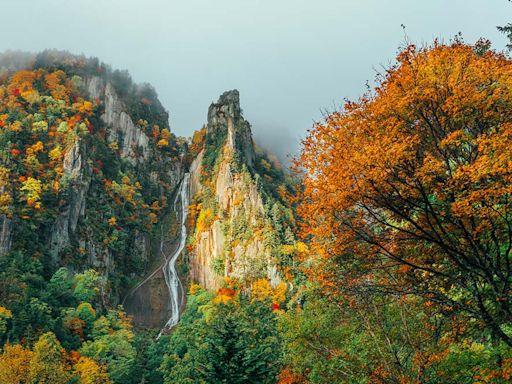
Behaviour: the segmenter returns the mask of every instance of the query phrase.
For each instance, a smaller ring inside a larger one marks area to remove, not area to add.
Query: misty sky
[[[323,111],[336,109],[345,97],[355,98],[363,92],[365,83],[374,79],[376,70],[390,63],[404,39],[403,23],[410,41],[417,43],[429,43],[436,37],[448,39],[461,30],[466,41],[474,43],[481,35],[489,38],[497,49],[503,49],[507,40],[495,28],[512,21],[512,4],[504,0],[197,0],[1,0],[2,20],[0,50],[17,49],[32,51],[54,48],[94,56],[118,69],[128,69],[135,81],[151,83],[156,89],[164,106],[169,110],[172,130],[179,135],[188,136],[205,123],[207,107],[225,90],[236,88],[240,90],[245,117],[251,122],[257,140],[281,155],[294,150],[314,120],[320,120]]]

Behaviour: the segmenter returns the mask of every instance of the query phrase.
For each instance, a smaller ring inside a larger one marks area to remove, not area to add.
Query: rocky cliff
[[[126,72],[113,70],[98,61],[54,51],[31,56],[22,71],[12,66],[0,67],[5,75],[0,82],[0,163],[0,257],[16,254],[28,260],[37,260],[49,275],[62,265],[75,272],[93,267],[109,284],[105,299],[115,306],[130,287],[140,280],[161,258],[159,248],[162,241],[171,241],[175,235],[172,198],[187,166],[184,162],[185,141],[177,138],[170,132],[167,113],[160,103],[152,86],[134,84]]]
[[[150,139],[141,126],[134,123],[130,115],[130,110],[119,96],[112,82],[95,76],[81,80],[80,86],[91,100],[100,100],[103,107],[100,118],[105,127],[107,143],[113,148],[117,148],[119,160],[127,162],[137,171],[152,169],[147,178],[148,187],[159,190],[160,195],[166,194],[159,184],[165,181],[172,187],[177,186],[183,174],[185,165],[180,160],[172,161],[154,148],[149,145]],[[92,167],[87,151],[87,143],[83,140],[77,140],[65,156],[63,166],[63,172],[69,183],[69,197],[66,203],[61,206],[60,211],[52,230],[50,249],[55,261],[59,261],[59,253],[70,244],[70,238],[76,235],[77,228],[79,221],[87,216],[87,199],[93,197],[88,194],[91,181]],[[81,248],[86,250],[88,257],[88,263],[92,266],[103,269],[107,274],[115,267],[115,263],[108,249],[90,239],[86,227],[77,238]],[[142,262],[146,262],[150,259],[151,241],[149,234],[136,231],[133,240],[133,244],[138,253],[138,257]]]
[[[208,110],[206,127],[192,141],[177,138],[170,132],[167,114],[150,85],[135,85],[126,72],[114,71],[97,60],[56,52],[48,52],[35,56],[23,71],[9,69],[0,80],[0,128],[0,261],[7,261],[14,257],[23,265],[40,268],[47,280],[62,266],[74,274],[92,267],[105,283],[101,296],[104,309],[124,302],[127,312],[135,317],[136,324],[157,327],[168,315],[169,296],[161,263],[168,255],[176,253],[179,229],[174,201],[180,181],[189,170],[191,200],[187,241],[188,259],[178,264],[182,278],[188,270],[191,279],[210,289],[218,288],[227,276],[247,286],[257,279],[264,278],[277,285],[284,263],[283,247],[291,236],[289,211],[283,197],[286,192],[283,173],[253,143],[250,123],[243,118],[238,90],[226,92]]]
[[[0,214],[0,256],[8,252],[11,246],[11,221],[8,216],[4,214]],[[1,190],[0,188],[0,193],[3,193],[3,186]]]
[[[268,278],[276,285],[279,280],[278,271],[279,259],[271,240],[279,231],[272,220],[271,215],[272,206],[275,202],[267,192],[257,168],[263,159],[258,159],[252,137],[250,125],[242,116],[238,91],[234,90],[225,93],[209,107],[204,148],[191,165],[191,192],[194,200],[190,210],[196,214],[189,242],[191,279],[211,290],[220,287],[224,276],[234,278],[244,283],[248,283],[259,278]]]

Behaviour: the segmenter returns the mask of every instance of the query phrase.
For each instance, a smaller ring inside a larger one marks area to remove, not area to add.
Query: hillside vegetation
[[[243,116],[238,90],[227,91],[209,107],[206,124],[189,139],[176,138],[169,127],[168,116],[150,85],[135,85],[127,73],[113,70],[98,61],[51,50],[37,55],[9,53],[0,58],[0,383],[163,383],[247,383],[504,384],[512,381],[512,61],[506,54],[493,51],[485,40],[472,45],[459,40],[420,47],[409,45],[400,50],[394,64],[378,77],[376,87],[327,116],[309,131],[290,173],[254,144],[250,124]],[[142,297],[153,319],[169,317],[165,291],[164,278],[151,280],[179,235],[179,220],[184,220],[182,243],[187,245],[176,263],[183,302],[180,323],[171,329],[147,327],[120,304],[132,288],[149,281],[151,295]],[[179,201],[178,186],[190,198]],[[186,212],[175,207],[190,199]]]

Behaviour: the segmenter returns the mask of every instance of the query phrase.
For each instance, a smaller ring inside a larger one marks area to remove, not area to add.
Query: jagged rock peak
[[[252,137],[251,126],[242,116],[239,91],[235,89],[223,93],[220,97],[217,103],[212,103],[209,108],[208,113],[207,133],[210,134],[227,129],[227,144],[232,150],[242,156],[247,166],[253,167],[255,156],[254,149],[254,145]]]
[[[229,120],[233,122],[238,121],[241,117],[240,98],[239,91],[235,89],[235,90],[226,91],[220,96],[217,102],[210,105],[208,112],[208,123],[207,128],[208,132],[215,130],[216,128],[226,126]]]

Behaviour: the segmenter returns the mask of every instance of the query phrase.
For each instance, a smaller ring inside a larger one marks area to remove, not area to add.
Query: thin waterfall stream
[[[179,245],[175,251],[170,255],[165,255],[161,246],[161,251],[165,259],[165,262],[162,269],[167,287],[169,292],[170,300],[170,308],[171,316],[161,330],[157,338],[161,336],[163,332],[173,327],[178,323],[180,315],[180,309],[183,302],[183,287],[178,275],[176,268],[176,263],[177,259],[185,247],[187,235],[186,226],[186,222],[188,213],[189,199],[189,184],[190,174],[186,173],[183,178],[177,195],[174,201],[174,208],[177,213],[179,204],[182,213],[179,216],[181,224]]]
[[[184,290],[176,268],[176,263],[185,246],[187,237],[186,222],[188,214],[189,196],[189,183],[190,177],[189,173],[185,173],[180,183],[173,202],[173,206],[179,225],[178,241],[174,241],[171,246],[162,231],[160,246],[160,251],[163,261],[146,277],[129,291],[122,301],[122,305],[129,314],[136,318],[139,323],[147,327],[156,327],[161,328],[157,338],[177,324],[180,317],[180,311],[184,301]],[[158,301],[154,302],[155,297],[160,297],[162,301]],[[165,295],[160,294],[162,288]],[[155,281],[160,282],[155,285]],[[162,286],[165,281],[165,287]]]

